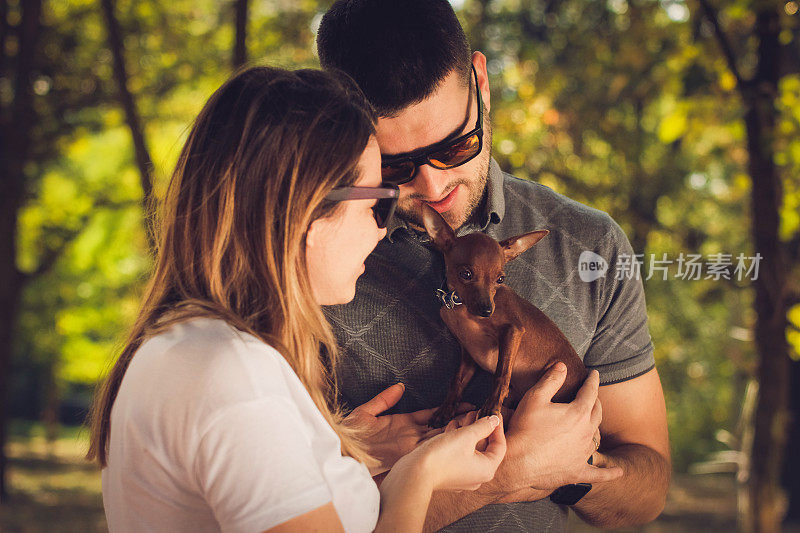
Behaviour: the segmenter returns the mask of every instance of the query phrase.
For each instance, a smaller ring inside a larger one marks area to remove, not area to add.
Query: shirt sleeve
[[[224,532],[261,532],[317,508],[332,500],[332,495],[324,480],[297,408],[289,402],[276,398],[270,398],[239,403],[226,408],[215,415],[202,436],[195,459],[195,474],[204,497]]]
[[[601,300],[598,310],[598,321],[592,341],[584,357],[584,363],[588,368],[599,370],[601,385],[607,385],[632,379],[647,372],[655,366],[652,341],[649,333],[644,291],[640,271],[629,240],[617,223],[610,219],[609,245],[605,255],[609,264],[604,283]]]

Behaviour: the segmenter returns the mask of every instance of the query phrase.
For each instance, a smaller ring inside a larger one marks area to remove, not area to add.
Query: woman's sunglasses
[[[378,201],[372,208],[375,219],[379,228],[386,228],[395,210],[399,196],[399,189],[397,185],[392,183],[385,183],[378,187],[372,187],[350,186],[333,189],[326,197],[327,200],[335,202],[351,200],[363,200],[374,199]]]
[[[382,178],[384,182],[400,185],[412,181],[416,175],[420,165],[428,164],[437,169],[445,170],[457,167],[466,163],[478,155],[482,151],[483,129],[483,105],[476,72],[473,65],[472,70],[475,82],[478,104],[478,115],[477,122],[473,130],[452,140],[440,142],[425,148],[410,153],[382,157]],[[469,116],[469,104],[468,102],[467,120]]]

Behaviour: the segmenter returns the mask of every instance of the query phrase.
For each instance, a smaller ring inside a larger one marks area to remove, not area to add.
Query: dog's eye
[[[461,271],[460,270],[459,275],[460,277],[465,280],[471,280],[473,275],[471,271],[467,269],[465,269]]]
[[[502,275],[498,277],[497,282],[499,284],[503,284],[505,281],[505,276]]]

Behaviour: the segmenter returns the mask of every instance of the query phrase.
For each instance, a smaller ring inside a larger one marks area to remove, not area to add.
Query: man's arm
[[[620,466],[625,474],[619,479],[594,486],[592,490],[574,506],[575,512],[585,521],[594,526],[604,528],[634,527],[654,520],[663,510],[671,473],[671,466],[665,404],[660,379],[655,368],[642,375],[627,381],[600,387],[599,394],[603,409],[603,416],[600,428],[602,438],[600,452],[594,455],[597,466]]]
[[[549,496],[549,491],[530,488],[508,494],[498,481],[494,480],[481,486],[478,490],[461,492],[443,491],[434,492],[430,501],[423,531],[426,533],[436,531],[485,506],[494,503],[506,503],[524,501],[535,501]]]

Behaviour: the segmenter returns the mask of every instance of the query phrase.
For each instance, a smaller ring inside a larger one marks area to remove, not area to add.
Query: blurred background
[[[608,212],[623,226],[642,261],[651,331],[667,403],[675,474],[663,517],[640,531],[790,531],[800,516],[799,462],[800,353],[800,14],[797,0],[452,0],[474,48],[489,57],[495,156],[505,171],[540,182],[579,201]],[[109,366],[137,312],[139,296],[152,264],[146,217],[148,203],[162,194],[190,123],[210,94],[240,65],[317,66],[313,36],[329,1],[299,0],[72,0],[0,0],[0,531],[101,531],[105,529],[98,469],[82,461],[88,434],[81,426],[95,383]],[[758,273],[736,271],[738,255],[758,258]],[[681,261],[692,253],[705,265],[697,277]],[[590,530],[576,522],[575,531]]]

